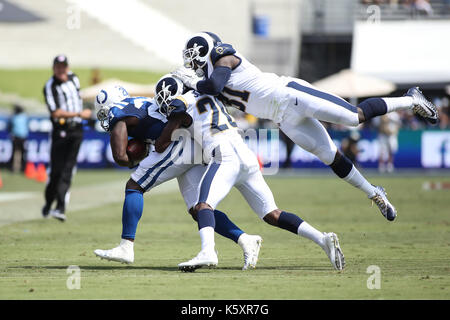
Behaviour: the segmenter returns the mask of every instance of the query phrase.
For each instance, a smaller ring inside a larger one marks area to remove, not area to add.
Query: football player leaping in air
[[[120,245],[110,250],[97,249],[93,252],[101,258],[125,263],[134,263],[134,242],[137,226],[143,212],[144,205],[143,194],[156,186],[177,177],[180,190],[190,213],[197,200],[197,185],[207,166],[189,161],[176,161],[184,156],[184,151],[186,146],[190,147],[189,141],[176,141],[170,144],[164,153],[150,152],[148,156],[140,162],[135,160],[130,159],[126,151],[129,137],[137,138],[142,140],[153,141],[157,139],[167,124],[166,118],[160,114],[155,100],[143,97],[130,97],[123,87],[117,86],[111,89],[100,91],[96,98],[95,104],[96,114],[104,130],[110,133],[111,148],[114,159],[121,166],[133,167],[140,163],[126,184],[122,216],[122,232]],[[230,221],[225,213],[215,209],[214,216],[217,222],[215,231],[239,244],[244,252],[244,270],[256,266],[262,240],[260,236],[247,234]]]
[[[223,198],[229,193],[233,186],[237,188],[257,215],[267,223],[311,240],[324,250],[334,268],[341,271],[344,267],[345,261],[336,234],[320,232],[296,215],[279,209],[275,203],[272,192],[266,183],[260,170],[258,161],[254,153],[247,147],[239,133],[233,118],[229,115],[224,106],[216,97],[202,94],[192,90],[183,94],[184,84],[170,74],[160,80],[156,87],[156,96],[161,112],[167,115],[168,123],[155,143],[155,151],[164,153],[177,138],[172,134],[186,124],[191,123],[187,128],[189,135],[195,139],[202,147],[204,160],[208,165],[206,170],[199,180],[196,204],[194,208],[197,216],[199,233],[201,240],[201,250],[195,258],[179,264],[179,268],[184,271],[191,271],[206,265],[217,265],[218,257],[215,249],[214,232],[217,227],[214,211]]]
[[[434,105],[426,99],[418,88],[410,88],[403,97],[385,98],[370,98],[355,106],[335,95],[317,89],[307,82],[299,79],[262,72],[247,60],[229,44],[223,43],[217,35],[209,32],[197,33],[187,41],[183,52],[184,66],[172,73],[188,86],[203,94],[218,95],[227,104],[238,108],[242,111],[264,119],[270,119],[277,123],[280,129],[299,146],[315,155],[341,178],[366,193],[369,199],[376,203],[384,217],[392,222],[396,217],[396,210],[386,197],[386,193],[382,187],[373,185],[366,180],[347,157],[340,153],[319,120],[349,126],[356,126],[374,117],[399,110],[410,109],[434,125],[438,120],[438,114]]]

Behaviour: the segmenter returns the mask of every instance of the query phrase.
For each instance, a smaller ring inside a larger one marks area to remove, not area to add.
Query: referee
[[[78,77],[69,70],[68,60],[65,55],[57,55],[53,61],[53,75],[46,83],[44,87],[44,95],[46,103],[48,107],[53,128],[51,135],[50,170],[49,180],[45,190],[45,204],[41,212],[46,219],[49,215],[62,221],[66,220],[65,211],[66,199],[71,184],[72,174],[77,161],[77,157],[83,137],[82,119],[89,119],[91,116],[91,110],[87,109],[83,109],[82,100],[79,94],[80,84]],[[56,200],[56,207],[52,210],[52,205]]]

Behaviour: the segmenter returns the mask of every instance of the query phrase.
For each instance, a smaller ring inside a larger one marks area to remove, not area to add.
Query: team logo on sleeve
[[[225,49],[223,47],[219,46],[218,47],[217,46],[215,50],[216,52],[216,53],[220,55],[223,54]]]
[[[174,106],[168,105],[167,108],[167,116],[171,116],[170,115],[174,110],[176,110],[176,107]]]

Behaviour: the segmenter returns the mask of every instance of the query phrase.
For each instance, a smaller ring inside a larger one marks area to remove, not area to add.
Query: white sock
[[[201,239],[201,250],[208,249],[214,249],[215,244],[214,239],[214,229],[211,227],[205,227],[199,230],[199,234]]]
[[[297,231],[298,235],[299,235],[306,238],[311,240],[323,248],[324,246],[324,234],[316,229],[310,225],[305,221],[303,221],[300,225]]]
[[[134,242],[126,239],[121,239],[120,246],[124,247],[124,248],[133,250],[134,246]]]
[[[238,239],[238,243],[242,248],[242,241],[244,241],[247,236],[248,238],[248,234],[246,234],[245,232],[241,234]]]
[[[400,110],[410,109],[413,105],[413,98],[409,96],[405,96],[403,97],[383,98],[382,98],[385,102],[387,106],[387,113],[395,111]]]
[[[356,168],[355,166],[352,166],[352,170],[350,172],[347,176],[342,179],[346,181],[350,184],[366,193],[369,197],[373,196],[375,188],[375,187],[366,180]]]

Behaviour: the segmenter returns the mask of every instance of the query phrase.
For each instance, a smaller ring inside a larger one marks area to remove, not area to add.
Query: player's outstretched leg
[[[414,114],[418,114],[432,124],[436,124],[438,120],[438,114],[437,109],[431,102],[427,100],[417,86],[409,89],[403,97],[373,98],[366,99],[357,106],[362,112],[359,113],[359,122],[361,123],[370,120],[371,118],[400,110],[412,110]]]
[[[311,240],[320,246],[326,253],[333,267],[337,270],[343,270],[345,266],[345,261],[343,253],[340,247],[339,240],[336,234],[320,232],[296,215],[294,214],[277,209],[265,215],[263,219],[268,223],[275,226]]]
[[[258,170],[253,172],[242,182],[235,186],[241,193],[256,214],[267,223],[292,232],[297,235],[308,238],[320,246],[326,253],[334,268],[338,270],[342,270],[345,264],[344,257],[340,248],[338,239],[336,235],[332,233],[323,233],[317,230],[294,214],[279,210],[276,204],[271,190],[265,181],[261,171]]]
[[[383,187],[375,186],[369,183],[356,168],[351,161],[337,150],[335,159],[330,165],[333,171],[341,178],[357,188],[358,188],[366,193],[369,199],[375,202],[383,216],[388,220],[392,221],[396,218],[397,214],[395,207],[391,204],[387,198],[387,195]]]
[[[376,203],[384,217],[390,221],[394,220],[396,216],[396,210],[388,200],[383,188],[375,186],[368,182],[365,178],[347,157],[339,152],[337,148],[324,127],[317,119],[309,118],[304,118],[296,123],[288,121],[284,121],[280,123],[280,129],[296,144],[307,151],[317,156],[322,162],[330,167],[336,175],[351,185],[359,189],[365,193],[369,199]]]
[[[403,97],[383,97],[369,98],[354,106],[338,96],[322,91],[314,87],[305,81],[299,79],[295,79],[287,84],[290,100],[284,118],[311,117],[323,121],[349,126],[356,126],[375,117],[400,110],[404,110],[411,109],[414,113],[423,117],[432,124],[438,123],[438,113],[436,108],[431,102],[427,100],[418,87],[410,88]]]

